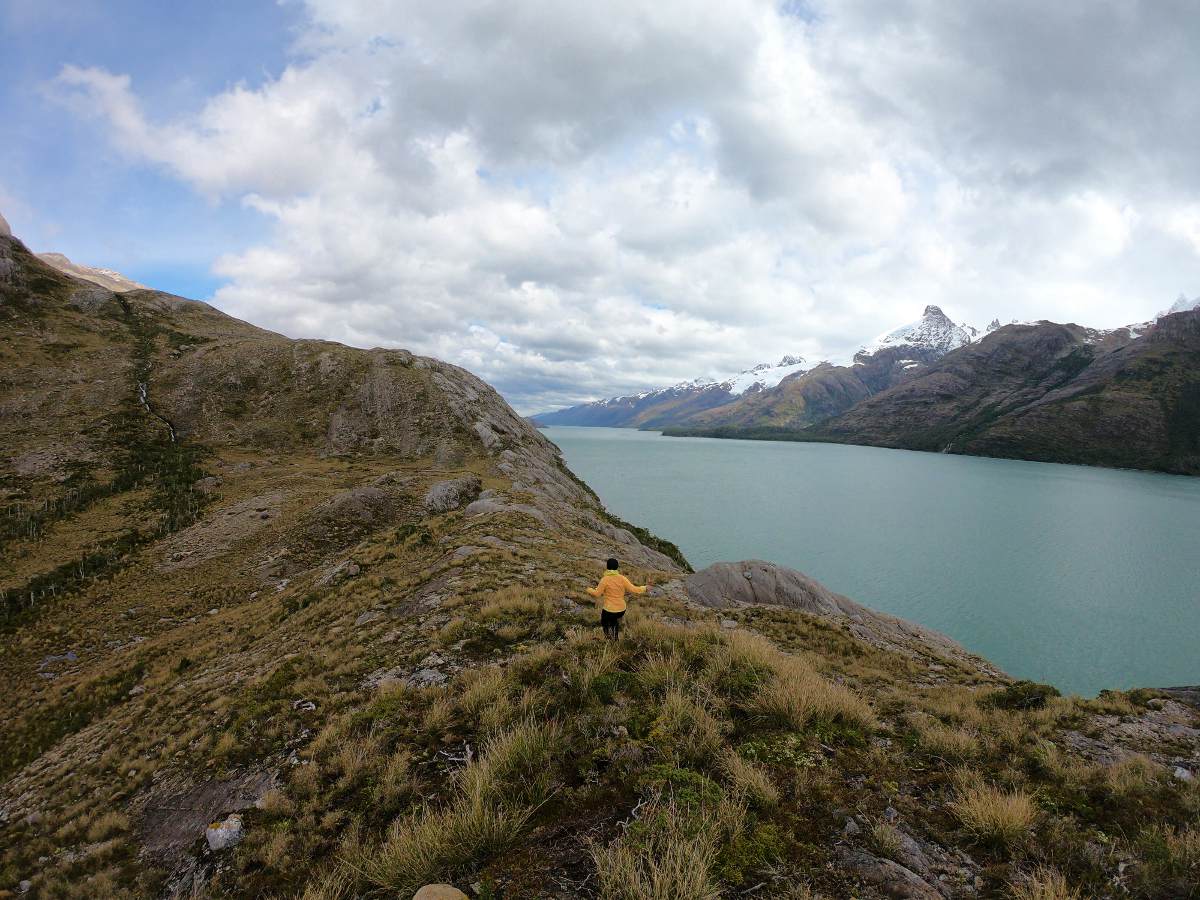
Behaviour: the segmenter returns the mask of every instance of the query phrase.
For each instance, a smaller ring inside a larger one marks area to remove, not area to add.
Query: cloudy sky
[[[1200,289],[1200,19],[1191,0],[950,3],[939,0],[730,0],[425,2],[421,0],[223,0],[165,5],[154,0],[0,0],[0,209],[27,243],[194,297],[284,334],[411,349],[462,364],[494,383],[523,413],[742,368],[789,353],[842,360],[873,335],[915,318],[932,302],[961,322],[1046,318],[1108,327],[1141,320]]]

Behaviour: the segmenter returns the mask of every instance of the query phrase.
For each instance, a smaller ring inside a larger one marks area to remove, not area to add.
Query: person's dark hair
[[[607,570],[617,570],[619,567],[618,560],[614,558],[609,558],[607,561]]]

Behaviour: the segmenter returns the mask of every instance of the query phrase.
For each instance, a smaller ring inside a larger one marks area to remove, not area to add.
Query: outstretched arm
[[[624,579],[626,589],[636,594],[643,594],[648,590],[648,586],[639,586],[634,584],[626,577],[622,576]]]
[[[599,584],[595,587],[586,589],[589,594],[594,597],[599,597],[601,593],[601,585]]]

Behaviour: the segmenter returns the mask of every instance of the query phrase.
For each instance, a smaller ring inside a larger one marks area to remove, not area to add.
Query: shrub
[[[1049,697],[1060,697],[1060,692],[1051,685],[1038,683],[1026,680],[1021,680],[994,692],[986,697],[984,702],[992,707],[1010,710],[1030,710],[1044,707]]]
[[[1001,847],[1011,847],[1022,840],[1033,823],[1036,816],[1036,808],[1031,798],[1025,793],[1018,791],[1007,792],[986,784],[964,786],[952,808],[964,826],[982,841]]]

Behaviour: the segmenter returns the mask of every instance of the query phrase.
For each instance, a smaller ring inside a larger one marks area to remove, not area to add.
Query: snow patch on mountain
[[[881,335],[861,349],[859,355],[869,356],[884,349],[908,346],[931,350],[944,354],[970,343],[978,337],[980,331],[972,326],[954,323],[938,306],[929,305],[925,307],[922,317],[917,321]]]
[[[806,371],[805,361],[802,357],[787,355],[774,365],[764,363],[739,373],[731,378],[721,382],[732,395],[739,396],[751,390],[763,390],[777,386],[782,380],[790,375]]]

